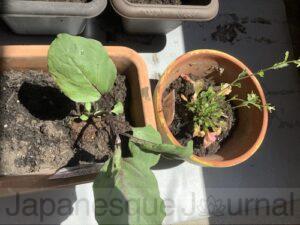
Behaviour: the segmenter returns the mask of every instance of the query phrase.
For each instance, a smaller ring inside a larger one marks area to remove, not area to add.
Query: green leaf
[[[234,86],[240,88],[242,87],[241,83],[235,83],[235,84],[231,86]]]
[[[186,147],[182,147],[169,144],[156,145],[152,151],[157,152],[161,152],[162,154],[163,155],[169,158],[174,158],[181,159],[185,160],[190,158],[193,154],[193,141],[189,141]]]
[[[193,142],[189,142],[187,147],[183,147],[170,144],[162,144],[161,138],[159,132],[154,129],[153,127],[149,126],[145,127],[147,128],[136,128],[135,127],[134,132],[142,133],[142,135],[135,135],[132,139],[131,137],[131,142],[132,142],[138,146],[143,150],[147,152],[153,153],[162,154],[168,157],[175,158],[184,159],[188,159],[193,153]],[[138,130],[141,129],[143,130]]]
[[[63,93],[75,102],[94,102],[100,99],[101,95],[110,91],[115,81],[117,72],[116,67],[105,49],[99,41],[88,39],[82,37],[65,34],[59,34],[57,38],[51,44],[48,54],[48,62],[49,72]]]
[[[276,110],[275,106],[273,106],[269,104],[268,104],[265,106],[267,110],[271,113]]]
[[[242,78],[248,75],[248,74],[247,70],[243,70],[238,76],[238,78]]]
[[[261,71],[257,72],[258,76],[262,77],[262,78],[265,76],[265,72],[263,70],[259,70]]]
[[[89,102],[87,102],[83,105],[85,106],[85,110],[88,112],[91,112],[92,104]]]
[[[287,51],[286,50],[285,55],[284,61],[287,62],[289,58],[289,51]]]
[[[247,100],[248,102],[252,102],[255,103],[259,101],[259,96],[257,95],[253,92],[249,94],[247,94]]]
[[[280,62],[282,63],[277,63],[273,65],[272,69],[277,70],[277,69],[281,69],[289,66],[289,64],[285,62]]]
[[[80,118],[82,121],[86,121],[90,118],[86,115],[84,114],[80,116]]]
[[[124,107],[122,103],[123,102],[117,102],[112,111],[110,111],[116,115],[119,115],[124,113]]]
[[[121,149],[116,149],[114,157],[107,162],[101,170],[94,183],[93,186],[95,201],[95,211],[96,219],[99,225],[152,225],[161,225],[166,215],[164,203],[160,196],[157,182],[154,175],[147,164],[135,157],[122,159],[121,156]]]
[[[160,154],[146,151],[142,151],[140,147],[131,140],[130,140],[129,144],[129,148],[133,157],[143,161],[146,164],[150,167],[152,167],[157,164],[160,158]],[[142,140],[146,141],[150,141],[156,144],[162,144],[162,140],[160,135],[157,131],[156,133],[154,129],[152,126],[148,125],[148,126],[140,128],[133,128],[133,137]]]
[[[133,136],[140,139],[147,141],[150,141],[156,144],[162,144],[162,140],[161,136],[158,131],[155,130],[151,125],[147,125],[147,126],[139,128],[133,128]]]

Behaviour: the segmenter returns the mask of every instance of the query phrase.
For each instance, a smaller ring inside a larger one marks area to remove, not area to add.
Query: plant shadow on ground
[[[58,225],[68,218],[70,214],[74,213],[78,214],[81,209],[79,204],[77,205],[73,203],[77,200],[75,188],[69,188],[67,189],[58,189],[45,192],[38,192],[30,194],[14,195],[7,197],[1,198],[0,210],[1,224],[49,224]],[[85,205],[89,204],[88,199],[83,199],[80,201],[86,201]]]

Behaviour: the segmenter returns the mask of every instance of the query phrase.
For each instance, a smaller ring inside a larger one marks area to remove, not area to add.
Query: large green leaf
[[[101,95],[110,91],[114,84],[117,72],[116,67],[108,55],[106,50],[101,43],[95,40],[85,38],[66,34],[59,34],[57,38],[52,42],[48,54],[48,63],[49,71],[57,84],[66,96],[76,102],[94,102],[100,99]]]
[[[142,161],[150,167],[152,167],[157,164],[160,158],[160,154],[146,151],[142,151],[142,149],[135,142],[131,141],[129,143],[129,148],[133,157],[137,159]],[[160,134],[157,132],[153,132],[154,129],[150,126],[145,126],[147,127],[136,128],[132,128],[133,132],[133,137],[136,138],[147,141],[151,141],[152,143],[161,144],[162,140]]]
[[[133,135],[130,139],[129,146],[132,155],[128,158],[121,158],[121,149],[117,148],[113,157],[104,166],[95,181],[93,186],[95,199],[96,217],[99,225],[161,225],[166,215],[164,202],[160,197],[158,186],[156,179],[150,168],[158,163],[161,154],[173,157],[182,158],[187,158],[192,154],[193,148],[191,144],[186,147],[180,147],[166,144],[162,144],[162,139],[160,135],[155,129],[150,126],[140,128],[133,128]]]
[[[121,150],[117,149],[115,152],[114,157],[107,162],[96,179],[93,186],[95,199],[95,209],[96,219],[99,225],[161,225],[163,220],[166,215],[164,201],[160,198],[158,185],[156,180],[148,165],[146,164],[137,157],[125,158],[126,159],[121,158]]]
[[[192,141],[188,143],[187,147],[175,146],[177,145],[169,144],[162,144],[161,136],[160,136],[159,132],[154,129],[153,127],[149,126],[142,128],[135,128],[133,129],[134,133],[133,138],[131,138],[131,142],[135,143],[138,147],[144,151],[149,152],[160,154],[172,158],[184,159],[188,159],[193,153],[193,143]]]

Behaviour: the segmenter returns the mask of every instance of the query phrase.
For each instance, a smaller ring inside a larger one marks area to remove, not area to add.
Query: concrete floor
[[[299,58],[300,56],[300,28],[299,24],[300,18],[300,1],[298,0],[285,0],[285,3],[287,11],[287,16],[291,34],[293,44],[294,54],[295,52],[295,57]]]

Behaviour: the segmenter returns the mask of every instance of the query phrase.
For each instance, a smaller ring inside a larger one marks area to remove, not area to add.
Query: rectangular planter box
[[[99,15],[106,8],[107,0],[93,0],[87,3],[56,2],[34,1],[12,0],[1,0],[0,5],[0,12],[1,16],[8,26],[17,34],[50,34],[67,33],[75,35],[82,33],[85,27],[87,19]]]
[[[150,85],[147,73],[147,69],[144,60],[134,51],[125,47],[107,47],[108,53],[116,65],[119,73],[126,75],[129,83],[130,100],[129,104],[130,104],[131,125],[138,127],[147,125],[151,125],[156,129],[156,125]],[[56,172],[50,170],[48,174],[31,175],[23,176],[4,176],[0,177],[0,197],[14,194],[17,192],[21,193],[38,191],[56,188],[60,188],[93,181],[97,174],[92,174],[78,177],[52,180],[48,179]],[[0,75],[3,71],[12,69],[17,70],[31,70],[29,69],[47,71],[47,54],[49,46],[2,46],[0,49]]]
[[[199,5],[163,5],[141,4],[135,4],[131,3],[127,0],[110,0],[112,5],[116,12],[122,16],[123,22],[124,27],[127,32],[132,33],[146,33],[150,34],[154,33],[165,34],[172,30],[181,25],[183,21],[207,21],[212,19],[218,14],[219,8],[219,1],[217,0],[203,1],[207,4]]]

